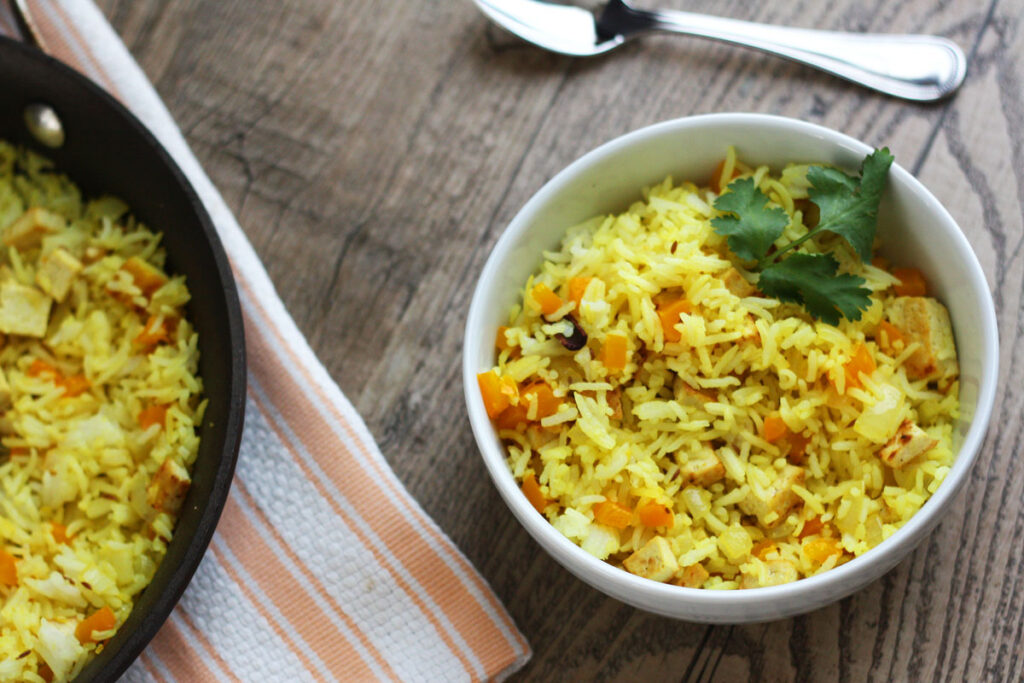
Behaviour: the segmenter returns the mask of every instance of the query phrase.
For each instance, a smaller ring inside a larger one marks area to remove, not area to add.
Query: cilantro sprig
[[[769,198],[748,178],[734,180],[715,202],[713,207],[724,214],[711,220],[716,233],[726,237],[729,248],[742,260],[755,263],[751,270],[760,272],[758,287],[765,294],[785,301],[801,304],[814,317],[833,325],[837,325],[841,316],[857,321],[870,305],[870,290],[862,286],[866,280],[852,274],[838,273],[838,261],[830,254],[813,254],[795,251],[806,241],[823,232],[831,232],[844,238],[863,262],[869,260],[877,226],[878,207],[893,158],[887,147],[870,153],[864,160],[858,177],[851,176],[837,169],[820,166],[809,166],[807,173],[809,199],[819,207],[819,223],[804,235],[772,251],[773,246],[790,222],[790,218],[782,208],[771,206]]]

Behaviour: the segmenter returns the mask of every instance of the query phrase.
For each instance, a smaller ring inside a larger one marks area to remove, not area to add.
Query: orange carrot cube
[[[534,474],[529,472],[523,477],[522,488],[523,493],[531,504],[539,513],[543,514],[544,510],[549,503],[542,492]]]
[[[543,315],[550,315],[563,306],[563,300],[556,294],[544,283],[538,283],[533,288],[531,292],[532,298],[539,306]]]
[[[665,527],[672,528],[674,525],[675,518],[670,507],[655,501],[650,501],[639,508],[638,513],[641,523],[646,526],[651,527]]]
[[[83,644],[93,642],[97,642],[94,638],[94,632],[101,631],[107,631],[116,627],[116,618],[109,606],[105,606],[80,622],[76,628],[75,633],[78,640]]]
[[[18,585],[17,564],[16,558],[4,550],[0,548],[0,586],[14,586]]]
[[[861,372],[869,376],[876,370],[876,364],[867,347],[863,343],[858,345],[849,361],[844,366],[847,387],[858,388],[862,385],[859,378]]]
[[[899,284],[894,285],[894,292],[899,296],[926,296],[927,290],[927,284],[922,272],[914,268],[895,268],[892,272],[893,276],[900,280]]]
[[[630,524],[632,517],[632,511],[627,507],[613,501],[607,500],[595,505],[593,509],[595,521],[604,525],[619,529],[624,529]]]
[[[681,334],[674,326],[680,322],[680,314],[693,312],[692,306],[688,300],[681,298],[658,307],[657,312],[660,320],[664,338],[666,342],[678,342],[681,338]]]
[[[611,333],[606,336],[601,359],[607,369],[612,372],[622,371],[625,367],[627,362],[627,339],[623,334]]]
[[[762,433],[763,438],[769,442],[774,442],[786,436],[788,429],[785,423],[779,415],[771,415],[766,417],[763,424]]]
[[[502,413],[511,403],[510,397],[502,389],[502,382],[497,373],[493,370],[477,374],[478,383],[488,416],[493,419]]]
[[[576,303],[577,308],[579,308],[582,297],[585,291],[592,279],[591,277],[574,277],[569,279],[568,284],[568,295],[570,299]]]

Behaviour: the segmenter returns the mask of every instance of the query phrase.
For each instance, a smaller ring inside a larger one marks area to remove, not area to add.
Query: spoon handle
[[[952,94],[961,84],[966,74],[966,58],[962,50],[953,42],[944,38],[924,35],[860,34],[785,27],[672,10],[650,11],[635,9],[621,0],[611,0],[599,19],[598,32],[629,38],[634,34],[659,31],[702,37],[756,49],[814,67],[893,96],[916,101],[935,101]]]

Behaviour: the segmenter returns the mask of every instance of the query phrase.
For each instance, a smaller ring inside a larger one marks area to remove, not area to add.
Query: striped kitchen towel
[[[246,422],[233,489],[209,550],[171,618],[125,676],[129,681],[267,681],[392,679],[415,680],[471,680],[500,678],[520,668],[530,656],[530,648],[486,582],[405,490],[388,467],[364,423],[319,362],[283,306],[257,256],[224,201],[205,174],[158,95],[96,6],[89,0],[32,0],[28,6],[49,51],[111,91],[151,129],[189,178],[213,219],[233,266],[243,310],[249,363]],[[0,15],[0,30],[10,29],[11,16]],[[324,543],[325,529],[336,542]]]

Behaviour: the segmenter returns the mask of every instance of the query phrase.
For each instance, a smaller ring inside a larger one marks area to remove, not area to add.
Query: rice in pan
[[[86,201],[71,180],[54,172],[41,157],[0,142],[0,329],[4,340],[0,356],[0,626],[0,680],[65,680],[75,675],[128,617],[134,597],[147,586],[166,551],[198,448],[197,428],[205,406],[197,366],[197,336],[182,310],[190,296],[183,277],[166,275],[160,237],[139,224],[122,201],[108,197]]]

